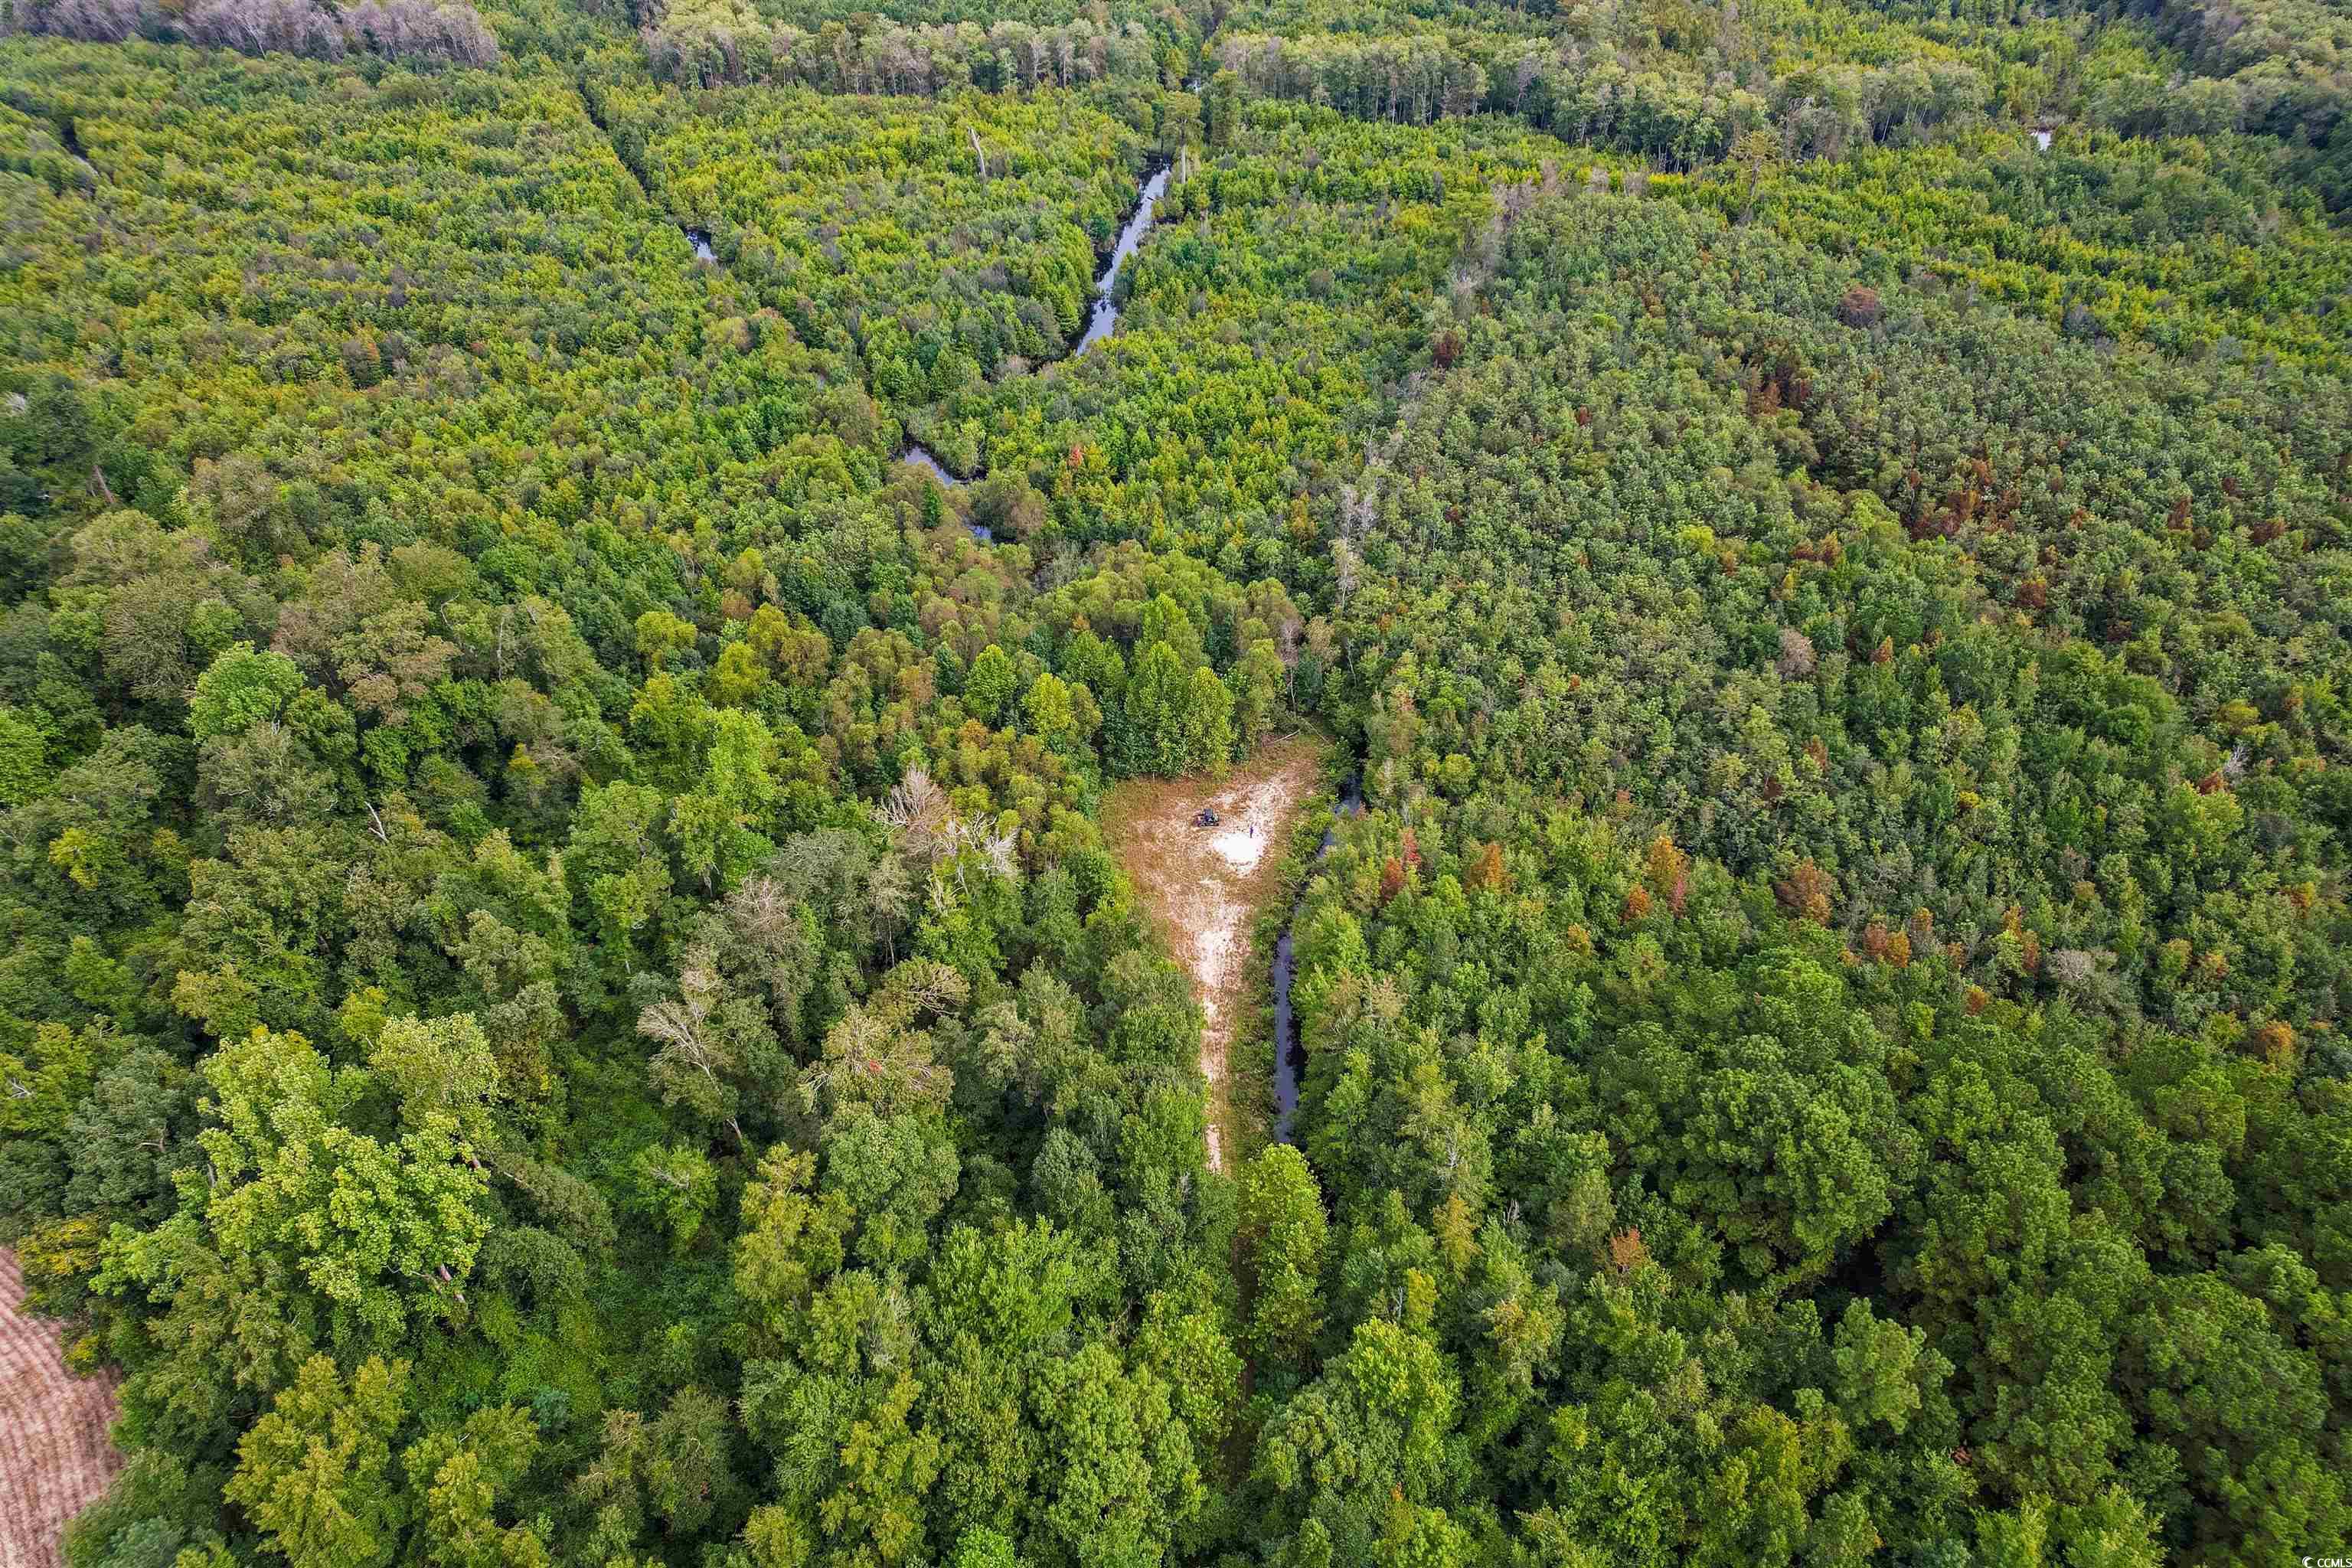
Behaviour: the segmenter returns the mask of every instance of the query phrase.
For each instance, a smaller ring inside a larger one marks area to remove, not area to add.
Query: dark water
[[[948,471],[927,448],[919,443],[910,443],[897,457],[897,461],[910,464],[928,472],[946,489],[959,488],[963,482]]]
[[[1275,1015],[1275,1088],[1277,1113],[1273,1137],[1276,1142],[1291,1143],[1305,1056],[1298,1044],[1290,995],[1294,967],[1292,935],[1286,927],[1277,941],[1273,968],[1273,986]]]
[[[706,231],[687,226],[683,231],[692,246],[696,259],[700,262],[716,262],[718,258],[711,242],[711,236]]]
[[[1135,252],[1150,227],[1156,203],[1165,193],[1170,173],[1164,169],[1153,173],[1139,189],[1137,206],[1120,232],[1108,263],[1098,281],[1089,325],[1071,355],[1081,354],[1116,330],[1120,312],[1113,300],[1113,289],[1122,266]],[[964,483],[947,470],[920,443],[909,443],[896,458],[926,470],[944,487],[953,489]],[[686,231],[700,260],[716,260],[706,233],[691,229]],[[971,524],[973,538],[984,543],[993,542],[987,525]]]
[[[1141,188],[1138,205],[1119,235],[1108,264],[1097,284],[1096,300],[1087,330],[1073,353],[1082,354],[1115,330],[1120,314],[1113,300],[1113,288],[1124,262],[1132,256],[1151,226],[1155,203],[1164,195],[1170,172],[1163,169],[1153,174]]]
[[[1277,942],[1274,962],[1273,984],[1275,1009],[1275,1088],[1277,1115],[1273,1135],[1276,1142],[1291,1142],[1306,1058],[1298,1038],[1291,998],[1294,964],[1291,931],[1286,926]],[[1359,781],[1351,780],[1344,786],[1337,808],[1339,816],[1352,816],[1363,808]],[[1327,830],[1318,854],[1318,860],[1329,852],[1337,838],[1334,831]]]
[[[897,457],[897,461],[912,465],[927,472],[944,488],[951,489],[961,486],[964,482],[947,470],[928,449],[919,443],[909,443]],[[992,531],[988,524],[968,523],[967,527],[974,539],[982,543],[992,543]]]

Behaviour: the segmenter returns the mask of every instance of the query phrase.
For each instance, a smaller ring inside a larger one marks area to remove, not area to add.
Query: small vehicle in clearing
[[[1217,814],[1213,810],[1204,808],[1195,816],[1193,822],[1195,826],[1217,826],[1219,820]]]

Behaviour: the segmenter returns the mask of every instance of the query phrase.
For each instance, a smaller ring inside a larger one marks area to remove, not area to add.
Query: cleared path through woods
[[[107,1436],[116,1407],[110,1385],[102,1380],[77,1378],[68,1373],[58,1328],[22,1312],[23,1287],[14,1251],[0,1248],[0,1568],[54,1568],[62,1562],[58,1541],[66,1522],[104,1490],[122,1460]]]
[[[1311,739],[1301,736],[1269,743],[1220,779],[1132,780],[1113,790],[1103,814],[1110,843],[1171,953],[1190,973],[1204,1017],[1201,1068],[1208,1080],[1207,1159],[1212,1169],[1224,1169],[1232,1120],[1226,1065],[1235,1021],[1249,992],[1252,924],[1266,900],[1278,895],[1279,844],[1287,837],[1300,803],[1315,789],[1320,752]],[[1195,826],[1194,818],[1204,807],[1218,814],[1218,826]]]

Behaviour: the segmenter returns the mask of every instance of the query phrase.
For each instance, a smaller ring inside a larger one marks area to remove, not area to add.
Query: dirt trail
[[[1307,737],[1295,737],[1265,746],[1220,782],[1201,778],[1132,781],[1114,790],[1103,811],[1108,837],[1172,953],[1191,973],[1204,1016],[1202,1068],[1209,1082],[1208,1163],[1223,1170],[1231,1121],[1226,1059],[1234,1023],[1249,990],[1250,931],[1259,908],[1278,891],[1279,849],[1300,805],[1318,782],[1319,752]],[[1195,826],[1192,820],[1204,806],[1219,815],[1216,827]]]
[[[107,1436],[116,1406],[110,1383],[75,1377],[68,1370],[58,1329],[20,1311],[23,1291],[19,1267],[13,1251],[0,1248],[0,1568],[54,1568],[62,1562],[58,1541],[65,1523],[105,1489],[122,1459]]]

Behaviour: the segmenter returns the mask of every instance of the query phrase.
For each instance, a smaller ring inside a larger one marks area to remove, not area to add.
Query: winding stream
[[[1106,270],[1097,281],[1090,322],[1071,357],[1081,355],[1115,331],[1120,312],[1113,299],[1113,289],[1124,262],[1133,255],[1152,225],[1155,204],[1165,194],[1170,174],[1164,167],[1152,174],[1140,188],[1138,205],[1118,236]]]
[[[952,489],[965,483],[945,468],[929,450],[919,443],[910,442],[897,455],[896,461],[909,464],[924,470],[944,488]]]
[[[961,487],[966,481],[958,479],[940,463],[935,455],[919,443],[910,442],[897,455],[896,461],[911,465],[925,471],[944,489],[951,489]],[[992,531],[989,524],[967,522],[966,526],[974,540],[984,544],[992,542]]]
[[[1273,1136],[1276,1142],[1291,1143],[1305,1062],[1291,1001],[1294,971],[1293,937],[1287,923],[1276,942],[1272,980],[1275,1011],[1275,1091],[1277,1112]],[[1338,816],[1353,816],[1363,808],[1359,781],[1351,779],[1344,787],[1336,809]],[[1327,830],[1316,857],[1318,861],[1327,856],[1336,842],[1336,827]]]
[[[1139,186],[1137,204],[1118,236],[1107,266],[1096,284],[1094,302],[1086,331],[1066,357],[1078,358],[1116,331],[1121,312],[1112,295],[1124,263],[1134,255],[1153,224],[1155,205],[1165,194],[1171,171],[1164,167],[1151,173]],[[909,442],[896,458],[925,469],[947,488],[953,489],[964,482],[950,474],[929,450],[919,443]],[[694,243],[698,259],[714,260],[708,235],[688,228],[688,236]],[[973,534],[984,543],[990,539],[988,529],[975,525]]]

